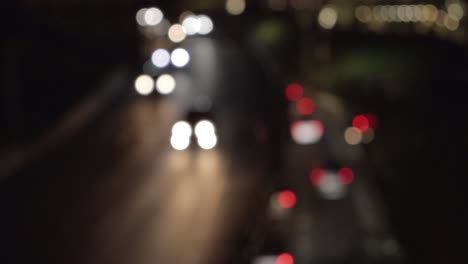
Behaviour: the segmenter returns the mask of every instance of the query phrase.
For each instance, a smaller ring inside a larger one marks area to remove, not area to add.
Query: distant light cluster
[[[176,68],[182,68],[188,65],[190,61],[190,53],[184,48],[175,46],[184,41],[188,36],[197,35],[209,35],[214,29],[214,24],[210,17],[204,14],[196,15],[189,11],[183,12],[179,17],[180,23],[171,24],[164,16],[163,12],[157,7],[140,8],[136,13],[136,21],[143,36],[149,39],[158,39],[165,38],[172,43],[173,48],[168,48],[167,45],[161,45],[153,51],[150,58],[143,66],[143,71],[148,74],[139,76],[135,81],[134,87],[137,93],[144,96],[150,95],[155,89],[159,94],[166,95],[170,94],[176,89],[176,80],[171,74],[162,72],[173,69],[168,66],[172,66]]]
[[[180,23],[171,24],[164,16],[163,12],[158,7],[152,7],[148,8],[142,8],[137,11],[136,16],[136,21],[144,35],[149,38],[155,38],[167,36],[170,41],[174,43],[179,43],[185,40],[187,36],[199,34],[200,35],[208,35],[214,30],[214,26],[213,22],[209,16],[203,14],[199,15],[196,15],[188,11],[182,13],[180,17]]]
[[[163,21],[164,15],[162,11],[159,8],[153,7],[149,8],[143,8],[138,11],[136,15],[136,19],[137,23],[141,26],[153,26],[157,25]]]
[[[375,135],[375,131],[380,125],[379,121],[375,114],[367,113],[366,114],[362,114],[356,115],[353,119],[352,124],[353,125],[345,129],[344,134],[344,138],[347,144],[352,145],[357,145],[361,143],[367,144],[371,143],[374,139]]]
[[[312,184],[316,187],[319,192],[320,196],[324,199],[331,200],[335,200],[342,199],[347,193],[347,186],[353,182],[354,178],[354,173],[351,169],[347,168],[341,168],[338,172],[330,170],[326,170],[321,168],[315,168],[310,175],[310,180]]]
[[[456,1],[447,5],[446,10],[438,9],[435,5],[431,4],[405,5],[378,5],[372,6],[362,5],[355,8],[355,18],[362,23],[421,23],[429,26],[434,24],[440,26],[444,26],[447,30],[454,31],[458,29],[460,21],[464,15],[464,11],[462,5]]]
[[[182,21],[182,28],[186,35],[194,35],[198,34],[202,35],[206,35],[212,32],[214,28],[214,25],[212,21],[208,16],[204,15],[194,16],[196,15],[187,15]]]

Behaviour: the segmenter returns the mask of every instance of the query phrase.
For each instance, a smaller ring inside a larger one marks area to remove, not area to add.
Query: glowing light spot
[[[354,127],[361,132],[363,132],[370,128],[370,123],[368,119],[365,115],[358,115],[356,116],[355,116],[352,123],[353,127]]]
[[[335,26],[336,22],[337,24],[338,14],[334,7],[328,6],[323,8],[322,8],[320,12],[319,11],[318,21],[320,26],[325,29],[331,29]]]
[[[388,17],[389,21],[394,22],[399,22],[399,20],[397,14],[397,7],[394,5],[390,5],[388,8]]]
[[[276,264],[294,264],[294,259],[292,255],[288,253],[283,253],[279,255],[276,260]]]
[[[413,5],[413,13],[414,17],[413,21],[417,22],[418,21],[422,21],[423,16],[422,11],[422,6],[420,5]]]
[[[242,14],[245,10],[246,6],[245,0],[227,0],[226,3],[225,7],[227,12],[231,15],[238,15]]]
[[[309,178],[311,183],[316,186],[319,186],[324,182],[325,178],[325,170],[324,170],[321,168],[314,168],[310,174]]]
[[[215,147],[217,143],[217,136],[213,133],[214,134],[209,134],[201,136],[197,136],[197,142],[199,146],[203,149],[207,150],[211,149]]]
[[[430,4],[431,5],[424,5],[422,11],[422,16],[423,21],[430,22],[434,22],[437,20],[438,14],[438,10],[434,5]]]
[[[286,97],[289,101],[295,101],[300,99],[303,95],[303,89],[301,85],[296,83],[292,83],[288,85],[285,91]]]
[[[346,194],[347,189],[347,185],[340,183],[337,174],[329,171],[326,171],[325,174],[321,183],[318,187],[319,193],[322,198],[330,200],[335,200],[343,198]]]
[[[381,21],[383,20],[380,15],[381,15],[380,12],[381,7],[379,6],[375,6],[374,8],[373,6],[372,12],[373,18],[377,21]]]
[[[414,17],[413,10],[411,5],[404,5],[405,8],[404,9],[405,14],[406,18],[406,21],[414,21]]]
[[[152,53],[151,60],[153,64],[154,65],[159,68],[163,68],[169,65],[170,61],[170,55],[168,51],[164,49],[157,49]]]
[[[312,120],[310,121],[298,121],[294,122],[291,126],[290,132],[293,139],[296,143],[304,145],[317,143],[322,137],[324,132],[324,126],[320,121]]]
[[[151,93],[154,89],[154,81],[152,77],[148,75],[143,74],[143,75],[138,76],[135,81],[134,84],[136,91],[141,95],[147,95]]]
[[[370,128],[369,129],[362,133],[362,143],[367,144],[371,143],[374,139],[375,136],[374,129]]]
[[[451,31],[454,31],[458,29],[459,25],[459,20],[455,17],[454,16],[449,14],[444,17],[444,19],[443,23],[446,28]]]
[[[202,35],[206,35],[212,32],[214,28],[213,22],[212,21],[208,16],[204,15],[201,15],[197,17],[200,24],[200,29],[199,27],[198,33]]]
[[[178,135],[172,135],[170,140],[171,146],[176,150],[180,150],[178,151],[184,150],[188,148],[190,144],[190,137],[186,137]]]
[[[157,8],[153,7],[148,9],[147,9],[145,13],[144,14],[144,20],[147,25],[153,26],[158,24],[163,20],[164,16],[161,10]]]
[[[381,17],[383,21],[389,21],[388,7],[386,5],[382,5],[384,6],[381,6],[380,11],[380,17]]]
[[[211,149],[215,147],[217,143],[217,137],[215,133],[215,128],[213,123],[207,120],[200,120],[195,126],[195,134],[197,138],[198,145],[203,149],[207,149],[205,150]]]
[[[147,8],[141,8],[143,9],[139,9],[136,14],[136,21],[138,25],[143,26],[147,26],[147,24],[145,20],[145,14],[147,10]]]
[[[352,183],[354,179],[354,173],[352,169],[348,168],[343,168],[338,171],[338,180],[341,184],[348,185]]]
[[[278,196],[278,202],[281,207],[289,209],[294,207],[296,205],[297,199],[295,193],[289,190],[285,190],[281,192],[280,192]]]
[[[198,137],[202,137],[206,135],[216,134],[215,133],[215,128],[213,123],[207,120],[200,120],[195,126],[195,135]]]
[[[171,129],[172,135],[170,141],[172,147],[177,150],[184,150],[188,148],[190,144],[190,138],[192,133],[192,129],[189,123],[185,121],[177,121],[172,127],[172,131]]]
[[[408,20],[406,16],[405,6],[403,5],[399,5],[397,8],[397,14],[398,20],[399,20],[403,22],[407,22]]]
[[[362,139],[362,134],[360,131],[353,127],[349,127],[345,130],[344,135],[345,142],[351,145],[356,145],[360,143]]]
[[[372,17],[372,13],[371,9],[367,6],[360,6],[355,9],[355,16],[357,20],[363,23],[366,23],[371,21]]]
[[[196,16],[192,15],[190,16],[188,16],[183,20],[182,25],[184,32],[188,35],[194,35],[198,33],[201,27],[201,26],[200,22]]]
[[[186,33],[185,33],[183,28],[182,25],[178,24],[175,24],[171,26],[168,31],[168,37],[172,42],[177,43],[182,42],[186,37]]]
[[[308,115],[312,113],[315,109],[315,105],[312,99],[305,97],[307,98],[303,98],[296,102],[296,109],[299,114],[304,115]]]
[[[460,4],[461,3],[456,3],[453,3],[449,4],[447,8],[448,14],[453,16],[458,20],[459,20],[464,17],[464,12],[463,8]]]
[[[169,74],[163,74],[159,76],[156,81],[156,88],[159,93],[164,94],[169,94],[173,92],[176,86],[176,83],[174,78]]]
[[[177,121],[172,127],[172,131],[171,129],[172,135],[175,135],[183,137],[190,137],[192,134],[192,129],[189,123],[185,121]]]
[[[186,66],[189,62],[190,60],[190,56],[188,52],[184,49],[182,48],[178,48],[174,50],[173,50],[171,54],[171,61],[174,66],[178,67],[182,67]]]

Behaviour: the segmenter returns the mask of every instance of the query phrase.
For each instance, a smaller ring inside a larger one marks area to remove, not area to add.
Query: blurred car
[[[217,145],[218,139],[216,132],[216,128],[213,122],[213,115],[211,111],[205,112],[194,111],[190,111],[187,115],[186,120],[179,121],[174,124],[172,128],[172,135],[170,141],[173,148],[177,150],[185,150],[191,145],[192,141],[196,141],[196,145],[202,149],[208,150],[213,148]]]

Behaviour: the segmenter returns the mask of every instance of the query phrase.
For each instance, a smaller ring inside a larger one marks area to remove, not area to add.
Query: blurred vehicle
[[[213,149],[217,145],[218,139],[216,132],[216,128],[213,122],[213,116],[211,111],[205,112],[194,111],[190,111],[187,115],[186,121],[179,121],[174,124],[172,128],[171,144],[174,149],[179,150],[185,150],[190,146],[192,141],[196,141],[196,145],[201,148],[206,150]]]

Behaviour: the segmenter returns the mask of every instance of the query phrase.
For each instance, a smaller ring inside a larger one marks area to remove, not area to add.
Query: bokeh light
[[[144,20],[147,25],[152,26],[159,24],[162,20],[163,20],[164,16],[162,12],[159,8],[153,7],[152,8],[148,8],[144,14]]]
[[[182,67],[186,66],[189,62],[190,60],[190,56],[188,52],[184,49],[182,48],[178,48],[174,50],[173,50],[171,54],[171,61],[174,66],[178,67]]]
[[[171,146],[176,150],[180,150],[178,151],[184,150],[188,148],[190,144],[190,137],[186,137],[179,135],[172,135],[170,140]]]
[[[460,3],[456,2],[452,3],[451,3],[447,6],[447,10],[448,14],[453,16],[458,20],[459,20],[464,17],[464,12],[463,8]]]
[[[192,129],[189,123],[185,121],[177,121],[172,127],[172,131],[171,129],[172,135],[177,135],[183,137],[190,137],[192,134]]]
[[[399,20],[397,16],[397,9],[395,5],[391,5],[389,6],[388,7],[388,20],[391,22],[399,22]]]
[[[315,120],[306,120],[304,121],[297,121],[292,124],[290,130],[291,135],[294,141],[298,144],[304,145],[317,143],[323,136],[324,128],[322,122]]]
[[[422,21],[422,7],[418,5],[413,5],[413,19],[414,17],[413,21],[415,22]]]
[[[300,99],[303,95],[303,89],[301,85],[297,83],[292,83],[288,85],[285,91],[286,97],[289,101],[296,101]]]
[[[335,26],[336,22],[337,24],[338,14],[335,8],[331,6],[327,6],[323,8],[322,8],[320,12],[319,11],[318,21],[320,26],[325,29],[331,29]]]
[[[245,10],[246,6],[245,0],[227,0],[226,3],[225,7],[227,12],[232,15],[238,15],[242,14]]]
[[[167,50],[163,49],[157,49],[152,53],[151,60],[153,64],[154,65],[159,68],[163,68],[169,65],[170,61],[170,54]]]
[[[316,168],[312,170],[310,174],[309,179],[312,184],[316,186],[320,186],[323,183],[325,175],[325,170],[321,168]]]
[[[312,99],[307,97],[300,99],[296,104],[296,109],[299,114],[303,115],[307,115],[312,114],[315,109],[315,105]]]
[[[346,195],[347,191],[347,185],[341,183],[337,174],[333,172],[326,170],[322,179],[320,185],[317,186],[317,190],[319,191],[319,195],[324,199],[331,200],[335,200],[343,198]]]
[[[218,139],[215,132],[215,128],[214,124],[210,121],[206,120],[200,120],[195,126],[195,134],[197,138],[198,145],[203,149],[207,149],[206,150],[214,148],[216,146]]]
[[[197,142],[200,147],[201,148],[207,150],[211,149],[215,147],[217,143],[217,138],[216,134],[212,133],[213,134],[205,134],[201,136],[198,136],[197,134]]]
[[[430,22],[435,22],[437,19],[439,11],[438,11],[437,7],[431,4],[427,5],[426,4],[423,8],[423,19]]]
[[[341,168],[338,172],[338,180],[341,184],[348,185],[352,183],[354,179],[354,173],[352,169],[345,167],[346,168]]]
[[[344,138],[347,144],[348,143],[350,145],[356,145],[360,143],[361,143],[362,137],[362,133],[354,127],[349,127],[345,130],[344,134]]]
[[[136,14],[136,21],[138,25],[143,26],[147,26],[147,24],[145,20],[145,14],[147,10],[147,8],[142,8],[138,10]]]
[[[289,209],[294,207],[296,205],[297,199],[295,193],[290,190],[283,190],[285,191],[281,191],[278,196],[278,202],[281,207]]]
[[[156,83],[156,90],[161,94],[169,94],[173,92],[176,86],[176,83],[174,78],[169,74],[163,74],[157,78]]]
[[[214,124],[210,121],[206,120],[200,120],[195,126],[195,133],[197,137],[202,137],[206,135],[216,134],[215,133],[215,128]]]
[[[276,264],[294,264],[294,259],[292,255],[288,253],[283,253],[279,255],[278,256],[276,260]]]
[[[448,30],[453,31],[457,30],[459,26],[459,20],[453,15],[449,14],[444,17],[444,22],[443,20],[444,25]]]
[[[137,92],[141,95],[147,95],[151,93],[154,89],[154,81],[152,77],[148,75],[144,74],[142,74],[135,79],[134,86]]]
[[[177,150],[184,150],[188,148],[190,144],[190,138],[192,134],[192,129],[189,123],[185,121],[178,121],[173,125],[171,130],[172,134],[170,141],[172,147]]]
[[[197,17],[200,25],[198,32],[198,34],[205,35],[206,35],[212,32],[214,28],[213,22],[212,21],[208,16],[204,15],[201,15]]]
[[[187,16],[182,22],[182,26],[184,31],[187,35],[194,35],[198,33],[201,27],[200,21],[199,20],[196,16],[192,15],[189,15],[191,16]]]
[[[355,10],[355,16],[357,20],[363,23],[367,23],[367,22],[371,21],[372,17],[372,13],[371,9],[367,6],[358,6]]]
[[[175,24],[171,26],[168,31],[168,37],[172,42],[177,43],[182,42],[186,37],[186,33],[185,33],[183,28],[182,25],[178,24]]]
[[[364,115],[358,115],[356,116],[355,116],[352,122],[353,127],[354,127],[361,132],[363,132],[370,128],[370,123],[368,118]]]

